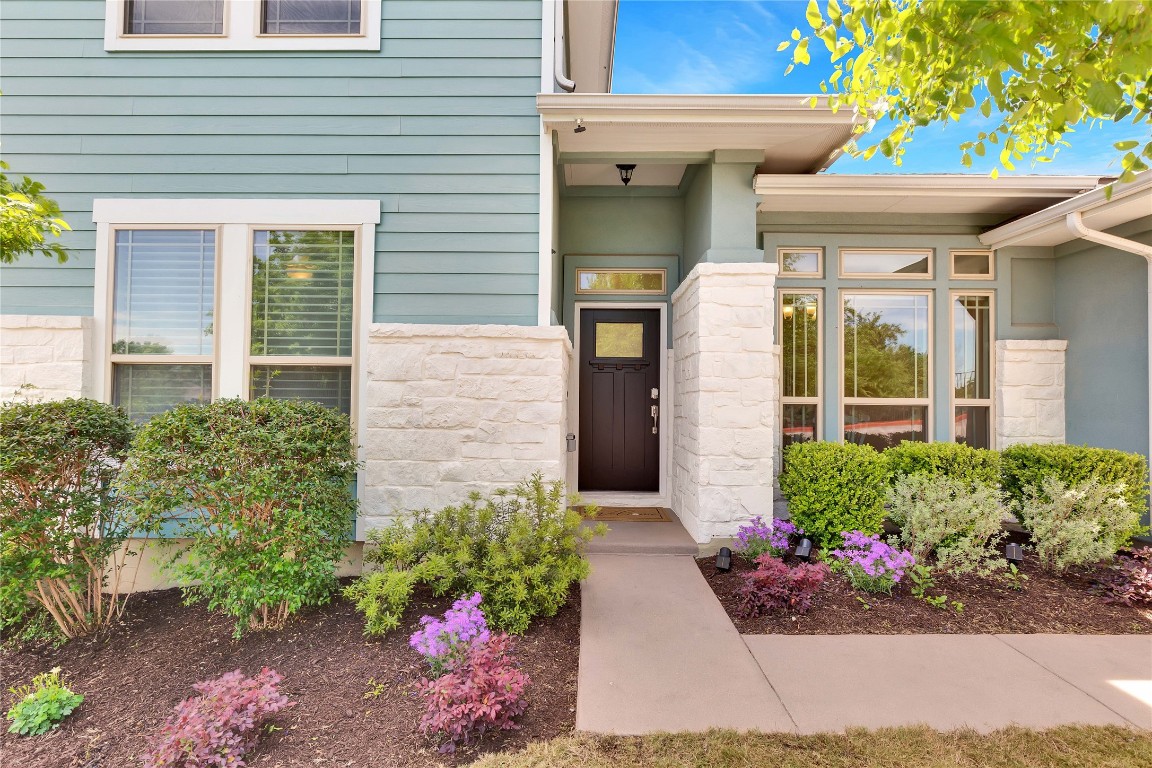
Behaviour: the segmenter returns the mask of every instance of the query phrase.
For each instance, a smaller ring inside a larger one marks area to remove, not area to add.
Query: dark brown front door
[[[660,313],[658,309],[583,309],[580,316],[580,434],[579,489],[586,491],[658,491],[659,486],[660,366]]]

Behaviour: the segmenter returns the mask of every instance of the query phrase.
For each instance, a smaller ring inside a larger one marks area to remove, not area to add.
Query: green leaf
[[[824,20],[819,7],[817,0],[809,0],[805,16],[808,23],[814,30],[824,26]]]
[[[791,37],[793,41],[799,41],[801,38],[801,33],[798,28],[794,28],[791,33]]]
[[[1139,142],[1135,140],[1127,140],[1114,143],[1114,148],[1120,151],[1124,151],[1132,149],[1138,146]]]
[[[791,45],[791,41],[784,41],[778,45],[776,50],[779,52],[787,49]]]
[[[982,102],[980,106],[980,110],[981,114],[985,117],[989,117],[991,113],[991,104],[990,100],[986,98]]]

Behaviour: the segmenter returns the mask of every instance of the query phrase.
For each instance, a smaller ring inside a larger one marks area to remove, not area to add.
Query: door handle
[[[652,429],[652,434],[658,434],[658,422],[659,406],[655,405],[651,405],[651,415],[653,420]]]

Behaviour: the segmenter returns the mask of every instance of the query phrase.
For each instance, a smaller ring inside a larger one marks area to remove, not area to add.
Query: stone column
[[[367,528],[383,525],[398,512],[459,504],[473,491],[484,493],[512,486],[539,469],[547,480],[566,480],[567,384],[572,348],[564,328],[485,325],[374,324],[370,329],[367,358],[367,384],[362,407],[367,408],[365,433],[360,436],[366,463],[359,538]]]
[[[1065,439],[1065,366],[1066,340],[1001,340],[996,342],[995,407],[995,432],[997,449],[1020,443],[1063,443]]]
[[[71,316],[0,315],[0,400],[7,401],[16,398],[35,400],[54,400],[92,396],[94,389],[95,367],[91,358],[92,338],[92,318]]]
[[[673,311],[674,390],[671,504],[689,533],[701,544],[714,538],[733,536],[740,525],[756,515],[772,517],[775,434],[777,430],[779,350],[772,344],[777,265],[761,263],[701,263],[692,270],[672,297]]]

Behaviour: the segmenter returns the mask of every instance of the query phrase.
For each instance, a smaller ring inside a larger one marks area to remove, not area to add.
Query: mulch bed
[[[831,574],[815,597],[811,610],[805,616],[782,613],[748,620],[737,616],[738,588],[744,580],[737,574],[754,570],[754,566],[734,553],[731,571],[723,575],[715,570],[715,557],[701,558],[696,563],[741,634],[1012,634],[1051,633],[1074,634],[1152,634],[1152,609],[1105,603],[1101,597],[1088,592],[1094,578],[1101,569],[1089,568],[1058,576],[1041,571],[1033,553],[1026,551],[1021,572],[1028,577],[1022,590],[1016,590],[1003,583],[971,576],[955,577],[937,575],[930,595],[947,595],[949,601],[958,600],[963,604],[963,611],[936,608],[910,595],[907,577],[894,591],[892,596],[857,591],[843,574]]]
[[[234,642],[231,620],[197,607],[183,607],[176,589],[132,597],[123,623],[101,638],[74,641],[55,651],[0,652],[0,667],[4,688],[30,681],[34,674],[61,666],[70,686],[87,699],[58,730],[31,739],[0,734],[1,763],[12,768],[109,768],[136,765],[149,740],[178,702],[193,694],[192,684],[238,668],[251,675],[268,665],[283,674],[281,688],[297,705],[277,716],[274,723],[282,729],[264,737],[247,762],[260,768],[279,766],[420,766],[470,763],[479,753],[512,749],[570,732],[574,729],[580,619],[579,588],[573,588],[566,605],[554,618],[538,620],[516,644],[517,656],[533,682],[528,691],[530,707],[520,719],[522,729],[485,738],[478,748],[443,757],[416,729],[424,706],[413,685],[422,673],[422,659],[406,645],[411,630],[393,632],[380,641],[363,638],[363,620],[343,598],[295,618],[282,630],[250,633]],[[415,628],[420,615],[442,613],[452,602],[420,591],[405,617],[405,626]],[[4,710],[15,699],[5,693]]]

